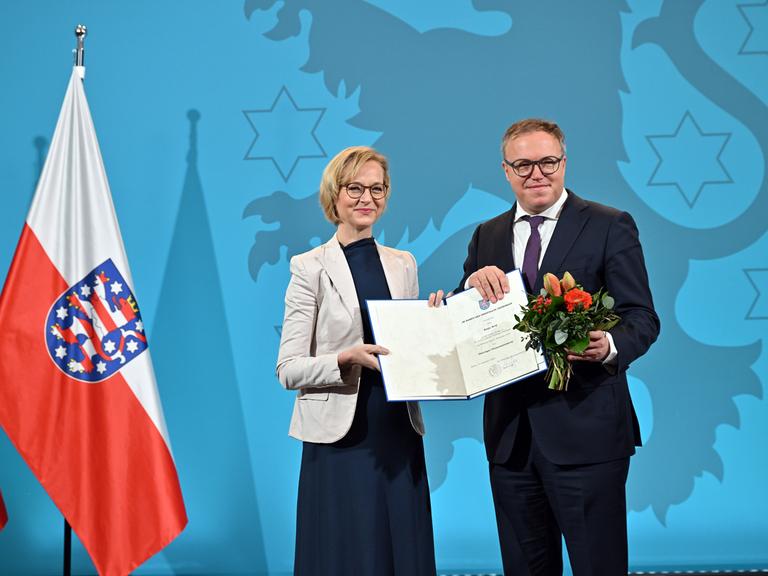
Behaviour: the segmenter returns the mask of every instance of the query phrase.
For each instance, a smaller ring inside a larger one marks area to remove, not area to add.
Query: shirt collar
[[[558,200],[550,207],[538,214],[538,215],[547,218],[545,219],[557,220],[564,204],[568,196],[568,191],[563,188],[563,192]],[[534,216],[523,209],[519,202],[516,202],[515,213],[515,222],[519,221],[524,216]]]

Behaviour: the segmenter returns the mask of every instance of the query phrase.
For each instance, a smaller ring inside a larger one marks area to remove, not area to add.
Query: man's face
[[[556,171],[548,175],[543,174],[540,164],[533,166],[531,173],[525,176],[520,176],[506,162],[502,162],[502,167],[520,205],[527,213],[538,214],[550,207],[559,199],[563,192],[566,163],[567,158],[563,157]],[[547,132],[537,131],[523,134],[507,142],[504,151],[506,161],[514,164],[522,161],[536,161],[549,157],[559,158],[563,153],[558,140]]]

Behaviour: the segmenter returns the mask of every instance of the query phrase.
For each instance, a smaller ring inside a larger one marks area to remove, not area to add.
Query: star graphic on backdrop
[[[731,137],[731,133],[707,133],[703,132],[689,111],[686,111],[675,131],[671,134],[645,136],[657,156],[658,162],[647,184],[651,186],[675,186],[691,209],[694,205],[707,184],[729,184],[733,181],[720,158],[724,148]]]
[[[131,353],[135,353],[138,348],[138,343],[134,340],[129,340],[126,346],[126,349]]]
[[[243,112],[256,135],[244,159],[249,160],[271,160],[286,183],[301,159],[324,158],[328,156],[316,136],[315,132],[325,112],[326,108],[299,108],[285,86],[283,86],[269,109],[245,110]]]
[[[135,328],[138,332],[142,332],[143,330],[143,323],[141,320],[137,320],[135,323]]]
[[[115,350],[116,346],[116,345],[113,341],[109,340],[105,341],[105,342],[103,347],[106,352],[110,354]]]
[[[84,285],[80,288],[80,292],[82,296],[86,298],[90,296],[91,292],[91,287],[88,285]]]
[[[64,306],[60,306],[60,307],[56,309],[56,314],[58,318],[62,320],[66,318],[68,314],[67,310]]]
[[[66,350],[63,346],[60,345],[55,349],[55,353],[56,357],[60,359],[65,357],[66,355]]]
[[[113,294],[119,294],[122,290],[122,283],[115,281],[110,285],[110,289]]]
[[[768,268],[754,268],[752,269],[744,269],[744,273],[757,294],[745,318],[748,320],[764,320],[768,319]]]
[[[758,54],[768,54],[768,0],[761,3],[742,4],[736,5],[747,24],[749,31],[738,53],[751,55]]]
[[[97,372],[102,375],[106,370],[106,365],[103,361],[99,361],[96,365]]]

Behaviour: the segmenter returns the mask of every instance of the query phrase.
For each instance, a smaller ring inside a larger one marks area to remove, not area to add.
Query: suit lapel
[[[543,286],[543,275],[548,272],[556,273],[579,235],[589,219],[586,209],[588,206],[586,202],[568,190],[569,196],[564,204],[552,237],[545,253],[534,288],[533,293],[538,293]]]
[[[323,265],[336,290],[337,290],[341,298],[342,302],[352,318],[356,318],[355,310],[359,305],[356,291],[350,269],[341,247],[335,235],[324,245],[323,256]]]
[[[508,213],[508,219],[501,221],[504,227],[503,234],[504,241],[502,245],[496,246],[499,251],[497,261],[503,264],[499,267],[506,273],[518,267],[514,260],[514,227],[516,208],[517,204],[515,202]]]

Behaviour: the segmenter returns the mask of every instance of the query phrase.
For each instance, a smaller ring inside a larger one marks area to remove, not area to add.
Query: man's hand
[[[486,266],[473,273],[468,279],[469,286],[476,288],[483,299],[495,303],[504,297],[504,294],[509,292],[509,284],[507,276],[502,270],[495,266]]]
[[[602,330],[588,332],[590,341],[588,347],[580,354],[568,353],[567,360],[573,362],[578,361],[601,362],[607,357],[610,351],[610,344],[606,336],[606,332]]]

